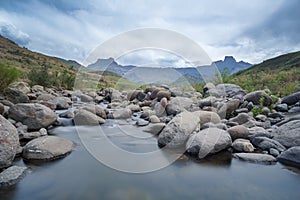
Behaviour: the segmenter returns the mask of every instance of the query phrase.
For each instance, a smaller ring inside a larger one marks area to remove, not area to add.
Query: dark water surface
[[[230,154],[224,153],[204,161],[199,161],[192,159],[182,159],[161,170],[144,174],[133,174],[120,172],[105,166],[91,156],[81,143],[74,127],[60,127],[53,130],[51,133],[71,140],[76,144],[72,153],[65,158],[50,162],[38,163],[31,162],[26,164],[21,159],[14,164],[19,165],[27,165],[30,169],[24,178],[16,185],[10,188],[0,189],[0,199],[36,200],[45,199],[161,199],[268,199],[300,199],[300,174],[295,173],[278,163],[275,165],[262,165],[243,162],[231,158]],[[157,149],[156,138],[149,138],[146,143],[141,143],[131,137],[119,134],[111,121],[102,127],[110,136],[114,142],[121,147],[128,150],[138,150],[146,149],[150,151]],[[129,125],[125,125],[133,134],[145,134],[141,130]],[[131,163],[136,166],[139,163]]]

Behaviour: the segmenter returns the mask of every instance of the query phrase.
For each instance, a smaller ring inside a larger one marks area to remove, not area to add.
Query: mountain
[[[231,82],[237,84],[246,89],[250,91],[259,89],[263,88],[267,88],[271,90],[273,94],[284,95],[290,94],[297,91],[300,91],[300,51],[298,52],[290,53],[266,60],[259,64],[254,65],[248,69],[240,71],[236,73],[231,76]]]
[[[252,64],[242,61],[237,62],[233,56],[225,56],[225,57],[224,61],[220,60],[219,61],[215,61],[214,63],[218,68],[221,72],[222,71],[226,69],[228,70],[229,74],[232,74],[241,70],[244,70],[252,66]]]
[[[154,83],[159,84],[173,84],[177,80],[180,82],[189,80],[190,83],[196,83],[203,82],[203,80],[208,80],[214,76],[217,72],[215,65],[220,69],[218,70],[223,70],[227,68],[229,73],[233,72],[240,69],[245,69],[251,66],[251,64],[242,61],[238,62],[231,56],[226,56],[224,61],[213,62],[213,65],[195,67],[195,68],[190,67],[186,68],[165,68],[143,67],[139,67],[131,65],[125,66],[118,64],[113,58],[103,59],[99,59],[94,63],[86,67],[88,70],[95,71],[99,70],[102,71],[108,71],[113,72],[122,76],[128,79],[133,82],[140,84],[150,84]]]

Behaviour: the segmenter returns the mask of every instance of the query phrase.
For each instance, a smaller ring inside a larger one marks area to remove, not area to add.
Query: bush
[[[8,86],[19,78],[21,74],[21,72],[15,68],[14,67],[10,67],[4,64],[0,64],[0,93],[4,93],[3,92]]]

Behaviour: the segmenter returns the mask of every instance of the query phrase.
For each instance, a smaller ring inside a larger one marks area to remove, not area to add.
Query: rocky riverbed
[[[179,88],[170,88],[166,86],[149,87],[144,90],[126,91],[119,91],[110,88],[92,92],[72,91],[61,91],[40,86],[29,87],[26,83],[21,82],[6,90],[4,94],[0,99],[0,166],[1,170],[0,179],[0,186],[7,186],[13,185],[26,174],[26,168],[19,168],[13,164],[16,159],[22,159],[27,162],[34,161],[52,161],[69,155],[76,147],[76,141],[52,135],[48,132],[58,127],[71,126],[86,126],[91,127],[104,126],[109,123],[119,120],[124,121],[134,128],[139,129],[148,134],[152,134],[155,139],[157,148],[165,148],[175,152],[179,149],[185,152],[183,160],[190,158],[200,160],[228,153],[236,159],[259,164],[273,164],[280,162],[288,166],[300,168],[300,92],[281,98],[274,96],[267,90],[248,92],[236,85],[230,84],[222,84],[216,85],[209,83],[204,86],[202,93],[192,91],[186,92]]]

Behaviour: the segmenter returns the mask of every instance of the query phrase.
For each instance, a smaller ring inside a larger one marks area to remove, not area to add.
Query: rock
[[[186,151],[191,154],[193,155],[197,155],[201,159],[207,156],[207,155],[216,153],[225,149],[226,149],[231,146],[232,142],[231,138],[227,131],[222,130],[217,128],[211,128],[203,130],[202,130],[190,136],[186,144]]]
[[[31,132],[23,132],[19,133],[19,139],[22,140],[22,139],[29,140],[44,136],[48,135],[47,134],[47,130],[45,128],[41,128],[39,131]]]
[[[29,99],[27,95],[20,91],[16,89],[10,88],[6,88],[4,94],[9,101],[15,104],[20,103],[28,103],[29,101]]]
[[[126,119],[131,118],[132,113],[130,109],[126,108],[122,109],[118,109],[113,112],[113,118],[116,119]]]
[[[142,130],[145,132],[152,133],[150,134],[156,135],[160,134],[163,129],[165,128],[166,124],[164,123],[156,123],[154,124],[150,124],[144,129]]]
[[[40,85],[35,85],[33,86],[32,87],[32,91],[37,92],[44,92],[44,87]]]
[[[296,93],[291,94],[287,96],[282,99],[282,103],[286,103],[287,105],[291,105],[296,104],[299,100],[300,102],[300,92],[296,92]]]
[[[154,107],[154,111],[156,116],[160,117],[165,116],[167,115],[166,110],[161,103],[162,102],[157,102]]]
[[[287,111],[290,113],[295,113],[300,112],[300,106],[295,106],[293,107]]]
[[[23,124],[28,126],[28,130],[38,130],[42,128],[46,128],[50,125],[56,121],[56,114],[52,110],[45,106],[37,103],[31,103],[25,104],[27,103],[23,103],[21,104],[17,104],[13,106],[9,109],[9,113],[8,116],[13,119]]]
[[[270,155],[271,155],[275,157],[276,157],[281,153],[276,149],[272,148],[271,147],[269,151]]]
[[[136,123],[137,126],[147,126],[149,123],[150,122],[142,119],[139,119]]]
[[[206,123],[210,122],[216,124],[221,123],[221,120],[219,116],[215,112],[205,111],[194,111],[196,112],[192,112],[195,113],[199,118],[200,116],[200,124],[201,126]]]
[[[268,117],[273,118],[284,118],[284,115],[282,113],[278,112],[273,112],[275,113],[270,113],[269,112]]]
[[[37,95],[33,93],[27,93],[27,95],[30,101],[31,100],[37,100]]]
[[[248,113],[249,112],[248,108],[239,108],[241,109],[237,109],[236,108],[235,113],[239,114],[240,113]]]
[[[209,82],[208,83],[207,82],[203,88],[203,93],[206,94],[210,91],[208,90],[215,89],[215,85],[213,83]]]
[[[275,105],[274,109],[279,112],[287,112],[288,110],[288,105],[285,103],[281,104],[279,104]]]
[[[247,92],[240,87],[240,86],[233,84],[219,84],[216,86],[216,90],[218,91],[216,94],[216,96],[222,96],[233,97],[240,94],[243,95],[247,94],[245,93]],[[211,93],[211,89],[209,92]]]
[[[56,97],[50,94],[42,94],[38,96],[37,99],[39,101],[47,101],[51,100],[55,98]]]
[[[241,152],[248,152],[246,153],[252,152],[254,151],[254,147],[253,146],[250,142],[249,140],[243,139],[237,139],[233,142],[232,146],[236,151]]]
[[[159,147],[163,147],[166,146],[170,148],[178,148],[183,146],[187,140],[190,134],[197,128],[199,123],[200,123],[200,119],[199,115],[186,111],[184,111],[174,117],[166,126],[160,134],[158,138],[158,143]]]
[[[0,105],[0,115],[2,115],[4,113],[5,109],[3,104],[1,102]]]
[[[155,115],[155,111],[150,110],[147,110],[143,111],[143,112],[140,117],[140,118],[147,119],[151,117],[153,115]]]
[[[236,122],[241,125],[245,123],[246,123],[251,120],[251,117],[246,113],[239,113],[237,116],[230,119],[229,120],[229,121]]]
[[[46,101],[42,101],[38,103],[40,103],[40,104],[45,106],[49,108],[54,111],[56,110],[56,104]]]
[[[55,136],[45,136],[32,140],[25,145],[23,149],[23,155],[22,153],[23,158],[30,160],[53,160],[64,156],[68,154],[72,151],[73,143],[70,141],[66,139]]]
[[[267,116],[260,114],[256,116],[255,119],[257,120],[264,121],[262,122],[266,121],[267,117]]]
[[[141,109],[139,105],[137,105],[131,104],[126,107],[127,108],[129,109],[133,112],[139,112]]]
[[[69,98],[65,97],[56,97],[53,99],[49,100],[49,102],[56,104],[56,109],[59,110],[64,109],[68,109],[70,106],[68,102],[69,100]]]
[[[228,129],[227,130],[230,135],[233,141],[234,140],[238,138],[248,139],[248,137],[250,134],[249,130],[244,126],[242,125],[239,125],[231,127]]]
[[[17,150],[19,146],[19,137],[17,131],[17,129],[7,120],[1,115],[0,116],[0,169],[10,166],[12,163],[16,154]]]
[[[74,124],[77,125],[81,125],[96,126],[100,124],[104,124],[105,122],[105,120],[104,119],[89,111],[82,109],[81,109],[77,111],[74,116]]]
[[[238,108],[240,104],[240,100],[238,99],[231,99],[227,102],[222,104],[218,104],[221,106],[218,106],[217,111],[217,112],[222,119],[226,118],[225,117],[229,118],[231,114],[232,113]]]
[[[207,122],[209,123],[206,123],[201,126],[201,130],[208,128],[218,128],[223,130],[227,130],[227,128],[225,124],[221,123],[215,124],[211,122]]]
[[[198,102],[200,108],[202,108],[206,106],[211,106],[215,101],[216,103],[216,97],[212,96],[210,96],[206,98],[200,100],[199,103]]]
[[[12,86],[12,87],[20,91],[25,94],[27,94],[31,92],[30,88],[28,84],[29,83],[21,82],[16,82],[10,85]]]
[[[149,117],[149,121],[152,123],[160,123],[160,119],[155,115],[153,115]]]
[[[158,92],[156,96],[156,97],[159,102],[162,98],[166,98],[168,101],[171,97],[171,92],[166,90],[162,90]]]
[[[295,146],[300,146],[300,120],[294,120],[286,123],[279,127],[280,128],[275,129],[272,131],[273,139],[277,141],[283,145],[288,148]]]
[[[137,95],[140,91],[139,90],[135,90],[130,92],[127,94],[127,100],[132,101],[135,99],[136,99]]]
[[[77,97],[80,98],[81,102],[92,102],[93,100],[93,98],[91,96],[83,94],[76,94]]]
[[[74,113],[71,111],[69,110],[65,112],[59,114],[59,117],[64,118],[73,118],[74,117]]]
[[[136,99],[140,101],[144,101],[146,99],[147,95],[144,93],[140,91],[139,91],[136,96]]]
[[[254,108],[254,104],[251,102],[250,101],[247,105],[247,109],[250,111]]]
[[[271,111],[270,110],[268,107],[263,107],[262,112],[262,114],[267,116]]]
[[[166,108],[167,114],[170,115],[175,115],[185,110],[188,110],[191,106],[193,103],[193,102],[190,98],[182,97],[173,97],[169,102]]]
[[[250,142],[253,138],[258,137],[262,137],[273,138],[273,137],[270,133],[266,132],[253,132],[253,134],[249,135]],[[251,133],[251,130],[248,131]]]
[[[284,164],[300,168],[300,146],[296,146],[291,148],[290,148],[286,151],[282,153],[277,157],[278,161]]]
[[[11,186],[15,184],[24,176],[25,172],[27,169],[27,167],[11,166],[0,173],[0,187],[4,187]]]
[[[272,104],[272,98],[268,95],[267,94],[264,90],[259,90],[257,91],[256,91],[249,93],[246,95],[244,97],[246,101],[251,102],[255,105],[260,105],[262,102],[264,106],[268,106]],[[261,100],[262,99],[264,100]]]
[[[90,104],[88,104],[82,107],[79,108],[90,112],[97,115],[98,116],[104,119],[106,119],[107,118],[106,111],[98,106],[96,105]]]
[[[162,106],[162,107],[166,109],[166,108],[168,104],[168,102],[167,98],[163,97],[160,101],[160,103]]]
[[[251,138],[251,143],[263,150],[269,150],[271,148],[277,149],[280,152],[282,152],[286,150],[286,148],[278,142],[272,139],[265,137],[253,137],[255,138]]]
[[[269,164],[274,164],[276,162],[276,158],[272,156],[267,154],[251,153],[236,153],[232,155],[234,156],[234,157],[239,159],[245,161],[256,163]]]

